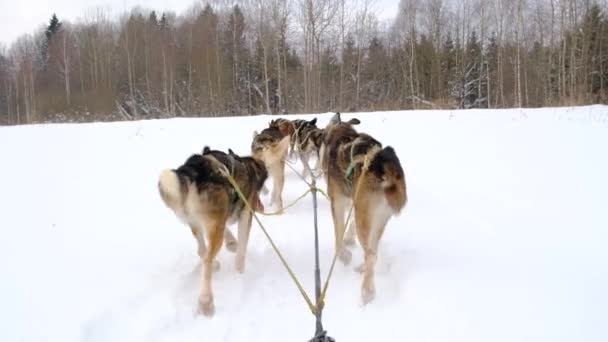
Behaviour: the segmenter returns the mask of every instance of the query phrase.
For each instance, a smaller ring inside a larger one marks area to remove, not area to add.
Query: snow
[[[366,307],[360,304],[361,277],[352,269],[361,262],[362,252],[355,247],[351,266],[337,265],[329,290],[323,322],[330,335],[338,341],[608,341],[608,248],[608,155],[608,106],[588,107],[499,110],[415,111],[343,114],[344,120],[356,115],[362,122],[358,129],[373,135],[386,145],[394,145],[406,172],[409,202],[401,216],[390,220],[379,250],[376,280],[376,299]],[[0,181],[0,341],[306,341],[314,335],[314,319],[259,228],[254,222],[244,275],[234,271],[234,255],[223,248],[219,255],[221,269],[212,277],[217,315],[210,319],[196,315],[200,265],[193,236],[162,203],[155,187],[160,169],[179,166],[192,153],[201,151],[204,145],[247,154],[253,131],[264,128],[269,116],[235,118],[178,119],[112,123],[38,125],[0,128],[0,152],[3,166]],[[312,297],[314,293],[312,201],[309,197],[282,215],[261,219]],[[333,253],[333,229],[327,200],[320,199],[320,251],[324,279]],[[288,204],[307,189],[292,171],[288,171],[284,200]],[[316,115],[324,126],[332,114]]]

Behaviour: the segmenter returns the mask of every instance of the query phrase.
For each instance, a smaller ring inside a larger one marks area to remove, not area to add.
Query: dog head
[[[277,119],[275,119],[269,122],[269,128],[276,128],[280,131],[282,136],[291,136],[295,131],[295,125],[289,120],[281,118]]]
[[[254,143],[252,150],[252,157],[261,160],[267,166],[272,165],[280,161],[286,157],[290,144],[290,136],[286,136],[279,141],[267,140],[261,140],[256,144]]]

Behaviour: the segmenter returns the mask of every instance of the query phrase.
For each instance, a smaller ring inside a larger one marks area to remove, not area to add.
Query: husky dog
[[[325,130],[316,126],[317,119],[315,117],[312,121],[298,120],[294,120],[294,124],[296,125],[296,130],[294,134],[294,146],[297,151],[301,161],[304,166],[304,170],[303,177],[310,175],[311,178],[316,176],[310,172],[314,171],[318,174],[320,170],[320,156],[319,152],[325,136]],[[309,161],[313,155],[316,159],[316,165],[310,168]]]
[[[300,119],[291,120],[281,118],[270,121],[270,127],[277,127],[285,135],[290,135],[290,146],[289,157],[292,158],[297,155],[304,166],[303,176],[306,177],[310,174],[311,177],[309,161],[312,156],[316,156],[316,165],[311,169],[319,171],[320,162],[319,150],[323,140],[323,129],[316,126],[317,121],[316,117],[309,121]]]
[[[260,132],[254,131],[253,136],[253,140],[251,146],[252,155],[256,158],[263,160],[268,171],[273,180],[273,190],[271,196],[271,205],[275,204],[280,212],[283,208],[282,193],[284,185],[284,176],[285,163],[290,143],[290,139],[293,126],[287,121],[278,123],[273,120],[268,127]]]
[[[381,143],[369,135],[357,132],[353,126],[361,122],[356,118],[344,123],[337,112],[325,129],[325,136],[321,149],[321,160],[322,168],[328,188],[335,233],[335,248],[340,251],[339,258],[344,264],[348,264],[352,257],[351,251],[344,246],[343,239],[345,228],[345,214],[351,203],[354,203],[354,225],[358,240],[364,252],[364,263],[356,269],[363,274],[362,290],[361,294],[364,305],[368,303],[375,297],[374,270],[379,242],[389,219],[394,215],[399,214],[406,204],[407,200],[406,186],[404,172],[394,149],[389,146],[383,148]]]
[[[245,258],[252,218],[252,214],[228,180],[219,170],[223,168],[227,169],[238,185],[244,196],[252,207],[256,207],[259,192],[268,176],[264,161],[255,157],[241,157],[233,153],[228,154],[205,147],[202,153],[190,156],[185,163],[176,169],[166,169],[161,172],[158,182],[159,193],[165,205],[173,211],[180,220],[189,226],[198,244],[198,253],[202,260],[202,281],[199,299],[199,312],[207,316],[212,316],[215,311],[211,282],[212,270],[219,267],[215,258],[221,247],[225,237],[227,249],[236,253],[236,268],[238,272],[244,272]],[[238,242],[227,228],[227,224],[238,222]],[[210,247],[206,247],[205,236]]]

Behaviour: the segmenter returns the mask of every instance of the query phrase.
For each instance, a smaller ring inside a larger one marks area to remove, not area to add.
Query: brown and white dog
[[[292,158],[297,155],[304,166],[303,173],[303,177],[312,176],[311,171],[316,169],[315,173],[319,173],[320,165],[320,161],[319,150],[323,141],[324,129],[316,127],[317,119],[307,120],[298,119],[290,120],[283,118],[279,118],[271,121],[268,127],[275,127],[280,131],[282,135],[290,137],[290,144],[289,157]],[[312,156],[316,157],[316,164],[313,168],[309,165],[309,161]]]
[[[294,142],[292,146],[292,152],[297,152],[298,155],[304,167],[303,177],[311,176],[311,178],[320,173],[320,149],[324,139],[325,134],[325,130],[316,126],[317,119],[315,118],[309,121],[303,120],[295,120],[293,121],[296,128],[292,138]],[[316,165],[313,167],[309,165],[310,158],[314,156],[316,159]]]
[[[321,150],[321,161],[330,199],[336,241],[335,248],[340,251],[339,258],[345,265],[351,261],[352,254],[343,241],[345,230],[345,215],[352,202],[354,206],[354,224],[358,240],[364,252],[364,263],[356,269],[363,274],[362,291],[362,301],[367,304],[375,297],[374,271],[379,243],[387,223],[392,216],[400,213],[407,203],[407,196],[404,172],[394,149],[389,146],[383,148],[382,144],[369,135],[357,132],[353,126],[361,123],[357,118],[343,123],[338,112],[331,120],[325,130],[325,136]]]
[[[252,215],[233,187],[219,169],[226,168],[234,179],[250,205],[255,209],[258,199],[258,194],[268,176],[263,160],[253,157],[240,157],[232,152],[228,154],[205,147],[202,154],[195,154],[188,158],[185,163],[176,169],[166,169],[161,172],[158,183],[160,195],[165,205],[173,211],[180,220],[190,227],[193,235],[198,243],[198,253],[202,261],[202,281],[199,299],[199,312],[207,316],[212,316],[215,310],[211,282],[212,270],[220,267],[215,258],[226,238],[226,248],[236,253],[236,270],[243,273],[245,266],[245,257],[251,225]],[[227,224],[238,222],[238,242],[227,228]],[[210,247],[206,247],[205,236]]]
[[[273,188],[271,196],[271,205],[275,205],[280,212],[283,208],[282,195],[285,177],[285,161],[288,153],[293,125],[287,120],[280,122],[274,120],[270,122],[269,126],[260,132],[255,131],[253,135],[253,140],[251,146],[252,155],[257,158],[263,160],[268,171],[273,180]]]

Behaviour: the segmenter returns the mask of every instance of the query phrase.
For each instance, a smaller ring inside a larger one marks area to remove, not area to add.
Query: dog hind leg
[[[348,265],[352,258],[352,252],[344,245],[343,240],[345,229],[344,217],[345,213],[347,200],[343,195],[331,190],[334,187],[330,187],[329,194],[331,202],[332,217],[334,222],[335,242],[335,248],[337,253],[339,253],[339,257],[343,264]]]
[[[356,224],[355,220],[351,218],[351,220],[347,229],[344,240],[345,245],[349,246],[353,246],[355,244]]]
[[[236,252],[238,243],[236,239],[230,230],[229,230],[227,226],[224,231],[224,237],[227,250],[231,252]]]
[[[357,217],[356,221],[358,237],[364,252],[364,263],[357,269],[363,274],[362,289],[362,300],[364,304],[371,302],[375,296],[375,267],[377,259],[379,243],[391,214],[390,208],[384,203],[379,204],[375,202],[370,201],[366,198],[361,198],[356,205]]]
[[[190,226],[192,233],[198,244],[198,248],[197,252],[201,260],[205,257],[207,250],[204,234],[204,229],[203,229],[191,224]],[[220,265],[219,261],[215,260],[213,265],[213,269],[217,271],[218,270],[220,269]]]
[[[215,312],[212,287],[211,288],[212,276],[212,266],[217,255],[223,243],[225,224],[226,223],[216,218],[209,222],[207,229],[207,235],[209,242],[209,248],[208,248],[202,263],[202,268],[201,291],[199,297],[199,312],[206,316],[213,316]]]
[[[245,260],[247,249],[248,242],[250,234],[252,219],[252,214],[247,209],[243,209],[239,219],[238,226],[238,243],[236,253],[236,258],[235,266],[236,264],[236,269],[239,273],[243,273],[245,268]]]

